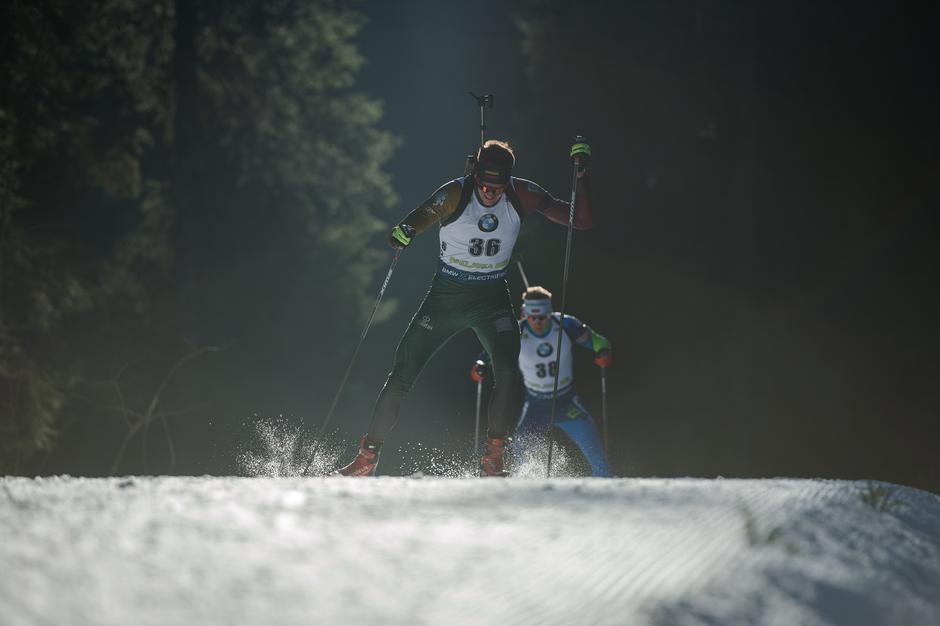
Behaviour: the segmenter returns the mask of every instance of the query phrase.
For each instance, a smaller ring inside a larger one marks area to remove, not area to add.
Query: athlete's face
[[[495,205],[506,189],[506,185],[495,185],[483,182],[478,177],[476,180],[478,197],[483,205],[489,207]]]
[[[547,331],[548,325],[548,316],[534,316],[530,315],[526,317],[529,325],[535,333],[540,335]]]

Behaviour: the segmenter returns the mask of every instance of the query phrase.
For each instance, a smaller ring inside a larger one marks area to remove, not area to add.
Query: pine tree
[[[3,7],[0,118],[0,471],[22,471],[37,452],[51,451],[64,424],[82,421],[119,432],[129,412],[115,410],[114,385],[101,385],[122,372],[121,405],[144,406],[187,340],[200,345],[218,338],[212,330],[221,328],[237,342],[238,331],[258,323],[256,308],[245,314],[244,302],[276,301],[288,289],[305,289],[352,311],[367,311],[372,274],[383,257],[364,249],[383,225],[382,213],[395,199],[383,167],[396,141],[378,128],[382,106],[354,90],[355,73],[363,62],[353,41],[364,19],[341,2],[254,2],[99,0],[78,5],[61,0],[14,1]],[[295,325],[315,305],[311,299],[286,322]],[[259,333],[258,342],[270,341],[272,334]]]

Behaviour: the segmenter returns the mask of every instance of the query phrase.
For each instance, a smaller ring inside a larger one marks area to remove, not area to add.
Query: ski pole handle
[[[570,155],[579,173],[584,171],[591,156],[592,152],[589,144],[584,136],[578,135],[574,137],[574,142],[570,150]]]

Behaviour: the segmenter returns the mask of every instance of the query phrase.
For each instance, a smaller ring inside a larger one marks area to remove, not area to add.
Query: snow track
[[[7,625],[320,624],[690,624],[864,624],[940,625],[940,497],[917,490],[878,483],[891,498],[881,511],[868,483],[800,480],[586,479],[527,480],[445,479],[154,478],[64,479],[0,478],[0,624]]]

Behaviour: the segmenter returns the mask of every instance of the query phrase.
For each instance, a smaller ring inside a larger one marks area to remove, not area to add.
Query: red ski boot
[[[505,477],[509,475],[504,469],[504,455],[508,441],[508,438],[492,437],[487,437],[485,441],[484,452],[480,463],[481,475],[485,477]]]
[[[366,435],[360,439],[360,446],[356,457],[351,463],[333,472],[333,476],[365,477],[373,475],[378,461],[381,444],[367,441]]]

